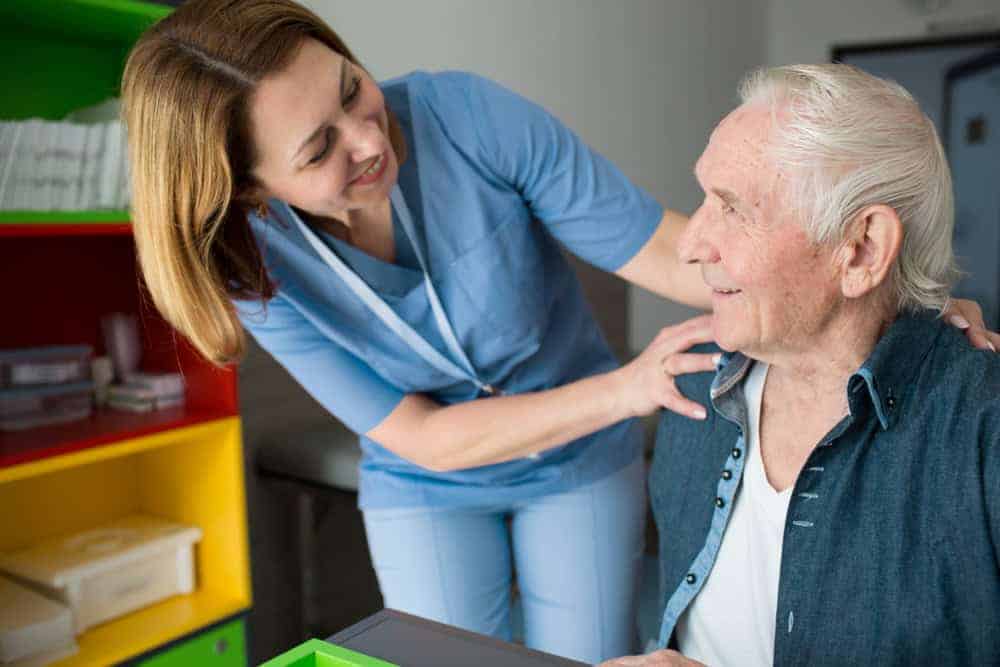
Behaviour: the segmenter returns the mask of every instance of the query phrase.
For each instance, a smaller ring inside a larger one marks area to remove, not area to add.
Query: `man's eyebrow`
[[[731,191],[721,188],[712,188],[711,191],[717,196],[728,204],[732,205],[739,204],[741,201],[739,197]]]
[[[325,122],[311,133],[308,138],[304,141],[292,156],[293,161],[303,150],[323,134],[329,127]],[[348,70],[348,63],[347,58],[342,58],[341,65],[340,87],[342,92]],[[331,143],[335,138],[335,136],[331,138]]]
[[[740,198],[733,192],[724,188],[714,187],[706,189],[730,205],[736,205],[741,203]],[[697,182],[701,185],[701,180],[698,174],[698,163],[696,163],[693,169],[694,176]]]

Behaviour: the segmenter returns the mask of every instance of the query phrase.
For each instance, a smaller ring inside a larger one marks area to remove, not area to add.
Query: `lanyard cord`
[[[471,382],[487,394],[499,393],[492,386],[481,381],[477,376],[471,363],[459,344],[431,280],[423,253],[417,239],[408,207],[397,185],[393,188],[391,199],[403,228],[409,239],[422,269],[424,286],[435,317],[436,324],[446,344],[462,365],[461,367],[440,353],[406,322],[366,283],[306,225],[289,205],[288,211],[304,236],[313,248],[365,305],[389,328],[412,349],[439,371],[456,378]]]

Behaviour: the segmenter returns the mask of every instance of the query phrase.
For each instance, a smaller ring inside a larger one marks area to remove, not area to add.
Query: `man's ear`
[[[859,298],[873,291],[888,280],[891,269],[899,254],[903,240],[903,226],[894,209],[885,205],[874,205],[862,209],[850,224],[837,255],[840,266],[842,294],[848,298]]]

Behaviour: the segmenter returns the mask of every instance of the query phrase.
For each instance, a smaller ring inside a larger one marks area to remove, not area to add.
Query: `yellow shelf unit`
[[[57,665],[107,665],[134,657],[248,609],[251,603],[240,422],[238,417],[228,417],[0,470],[0,507],[9,510],[0,525],[0,551],[15,550],[47,538],[83,530],[137,512],[200,526],[204,536],[196,548],[197,588],[194,593],[170,599],[96,627],[78,637],[80,652]]]

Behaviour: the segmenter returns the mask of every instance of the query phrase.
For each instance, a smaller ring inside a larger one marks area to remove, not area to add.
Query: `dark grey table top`
[[[405,667],[581,667],[583,663],[544,653],[390,609],[385,609],[326,639],[331,643]]]

